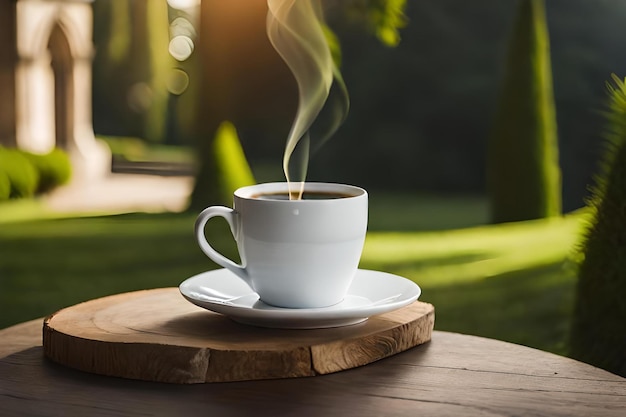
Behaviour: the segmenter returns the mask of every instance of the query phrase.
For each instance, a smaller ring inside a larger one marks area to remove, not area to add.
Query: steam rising
[[[332,59],[331,52],[324,33],[323,11],[319,0],[268,0],[267,33],[272,44],[291,70],[297,82],[299,95],[298,109],[287,140],[283,160],[283,167],[292,197],[300,198],[306,177],[309,158],[339,127],[348,113],[349,102],[346,88],[340,73]]]

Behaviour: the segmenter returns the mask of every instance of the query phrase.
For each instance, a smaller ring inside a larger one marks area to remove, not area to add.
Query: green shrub
[[[32,197],[36,192],[39,181],[39,175],[37,170],[27,157],[21,151],[14,149],[0,148],[0,170],[8,177],[10,184],[10,198],[21,198]]]
[[[215,136],[213,144],[220,181],[221,200],[230,203],[235,190],[243,186],[252,185],[256,183],[254,176],[249,166],[239,139],[235,126],[230,121],[224,121],[220,126]]]
[[[235,126],[229,121],[223,121],[217,128],[211,141],[207,141],[209,146],[202,151],[200,169],[192,195],[190,209],[200,209],[212,205],[232,205],[232,195],[234,190],[243,186],[255,184],[256,182],[245,155]]]
[[[0,201],[3,201],[9,199],[10,194],[11,190],[11,185],[8,177],[6,173],[0,168]]]
[[[503,83],[492,132],[488,144],[487,167],[487,181],[490,198],[492,222],[497,223],[530,220],[561,215],[561,180],[558,156],[558,142],[550,56],[549,36],[543,0],[522,0],[519,4],[516,21],[510,42]]]
[[[34,166],[39,174],[39,180],[36,193],[44,193],[68,182],[71,177],[71,163],[67,154],[63,151],[59,149],[55,149],[47,154],[35,154],[26,152],[22,152]]]
[[[570,355],[575,358],[605,369],[616,374],[626,377],[626,303],[623,298],[626,293],[626,173],[626,83],[614,76],[614,84],[609,86],[609,110],[607,114],[607,148],[601,171],[596,178],[596,184],[593,196],[589,203],[594,211],[594,217],[587,231],[582,247],[582,257],[579,265],[577,293],[571,334]]]
[[[67,183],[71,176],[71,164],[69,158],[65,152],[59,149],[55,149],[47,154],[36,154],[20,150],[0,147],[0,201],[10,198],[26,198],[49,191],[57,186]]]

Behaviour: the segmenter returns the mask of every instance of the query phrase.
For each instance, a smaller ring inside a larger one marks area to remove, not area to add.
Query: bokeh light
[[[168,78],[167,83],[167,88],[170,93],[175,95],[179,95],[185,92],[189,85],[189,77],[187,73],[181,69],[175,67],[171,72]]]
[[[147,83],[141,82],[135,84],[129,89],[127,97],[129,108],[137,113],[141,113],[150,107],[153,99],[153,91]]]
[[[168,49],[170,54],[178,61],[183,61],[189,58],[193,52],[195,46],[194,43],[194,39],[196,36],[196,31],[192,23],[186,18],[182,16],[179,16],[170,23],[170,37],[171,37]]]
[[[192,23],[187,17],[179,16],[172,20],[170,24],[170,34],[172,37],[180,35],[184,35],[194,38],[196,35],[196,31]]]
[[[199,5],[201,0],[167,0],[168,5],[173,8],[176,9],[183,10],[193,8]]]
[[[169,52],[175,59],[179,61],[183,61],[190,57],[194,49],[194,44],[193,40],[189,37],[184,35],[179,35],[171,39],[169,45]]]

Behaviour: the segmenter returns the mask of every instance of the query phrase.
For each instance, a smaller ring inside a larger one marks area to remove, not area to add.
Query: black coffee
[[[302,200],[319,200],[336,199],[350,197],[354,196],[350,194],[340,193],[323,192],[305,191],[302,196]],[[284,192],[282,193],[264,193],[253,195],[252,198],[264,200],[289,200],[289,193]],[[299,192],[293,192],[292,195],[292,199],[294,200],[298,199]]]

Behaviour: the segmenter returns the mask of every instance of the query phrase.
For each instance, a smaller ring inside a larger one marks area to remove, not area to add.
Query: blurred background
[[[399,45],[390,47],[364,31],[358,21],[343,14],[328,15],[329,24],[339,37],[342,52],[341,69],[352,101],[345,124],[311,161],[309,179],[355,183],[371,189],[382,188],[402,192],[484,195],[485,191],[485,164],[486,142],[491,128],[516,1],[496,0],[407,1],[407,25],[401,29]],[[281,161],[286,138],[295,110],[295,84],[264,36],[264,15],[239,2],[206,1],[209,44],[197,46],[198,2],[194,0],[170,0],[167,15],[151,12],[152,2],[115,0],[94,2],[94,40],[95,46],[93,104],[94,129],[97,135],[131,137],[150,143],[190,147],[201,137],[196,121],[210,118],[209,111],[217,108],[234,122],[250,165],[259,179],[282,180]],[[563,210],[569,211],[583,206],[602,146],[603,116],[606,100],[606,84],[612,73],[626,74],[626,39],[618,33],[626,18],[626,3],[620,0],[548,0],[546,10],[550,35],[563,186]],[[199,70],[212,80],[202,108],[194,108],[199,88]],[[197,68],[200,46],[212,60],[209,67]]]

